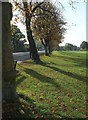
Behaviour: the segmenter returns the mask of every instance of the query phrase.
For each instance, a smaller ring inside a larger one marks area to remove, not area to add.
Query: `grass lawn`
[[[87,81],[86,83],[87,78],[86,73],[87,69],[86,68],[86,52],[75,52],[59,51],[61,52],[54,51],[51,56],[41,56],[41,61],[39,64],[35,64],[32,60],[28,60],[18,64],[17,67],[18,72],[16,81],[17,87],[17,93],[19,94],[20,100],[20,111],[21,117],[30,118],[78,118],[85,118],[87,117],[86,112],[87,112],[86,107],[86,89]]]

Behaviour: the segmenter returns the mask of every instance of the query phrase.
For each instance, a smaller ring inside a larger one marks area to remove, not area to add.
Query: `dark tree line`
[[[58,50],[64,50],[71,51],[75,51],[84,50],[82,51],[88,50],[88,42],[84,41],[79,45],[81,46],[77,47],[77,46],[70,43],[66,43],[65,46],[59,46]]]
[[[80,45],[80,50],[88,50],[88,42],[87,41],[83,41]]]
[[[15,52],[25,52],[26,50],[25,41],[26,43],[25,35],[23,35],[19,28],[17,26],[13,25],[11,27],[11,37],[12,47],[12,51]]]

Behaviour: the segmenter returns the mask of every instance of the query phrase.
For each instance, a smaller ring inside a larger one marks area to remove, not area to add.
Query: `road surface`
[[[18,53],[13,53],[13,55],[14,61],[21,62],[30,58],[30,52],[16,52]],[[44,54],[46,52],[44,51],[38,51],[39,55]]]

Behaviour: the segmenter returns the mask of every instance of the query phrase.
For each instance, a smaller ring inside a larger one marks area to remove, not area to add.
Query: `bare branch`
[[[69,3],[68,4],[73,8],[71,9],[76,9],[75,5],[78,3],[76,0],[75,1],[71,0],[69,0]]]

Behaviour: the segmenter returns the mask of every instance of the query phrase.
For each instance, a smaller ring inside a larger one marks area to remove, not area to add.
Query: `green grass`
[[[86,68],[86,52],[65,52],[67,51],[61,52],[54,51],[51,56],[41,56],[41,61],[39,64],[35,64],[33,61],[29,60],[26,61],[17,65],[17,70],[19,70],[18,74],[17,75],[16,86],[17,84],[17,93],[19,94],[21,107],[20,114],[21,112],[21,117],[36,118],[82,118],[86,118],[87,117],[86,112],[86,82],[87,78],[86,73],[87,69]]]

